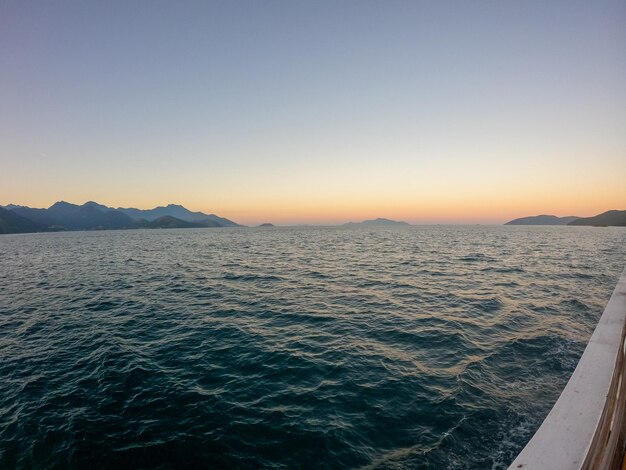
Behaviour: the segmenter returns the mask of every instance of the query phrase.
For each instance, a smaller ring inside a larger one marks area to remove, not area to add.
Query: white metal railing
[[[510,466],[508,470],[529,469],[563,470],[576,469],[615,469],[621,467],[625,447],[626,413],[626,346],[624,341],[626,332],[626,273],[625,269],[572,376],[552,409],[536,433]]]

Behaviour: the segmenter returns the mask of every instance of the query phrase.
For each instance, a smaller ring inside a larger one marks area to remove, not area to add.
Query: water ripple
[[[352,229],[314,227],[267,230],[242,229],[50,233],[0,236],[0,427],[0,468],[260,468],[505,468],[537,428],[569,378],[622,269],[626,253],[626,231],[618,228],[554,227],[424,227]]]

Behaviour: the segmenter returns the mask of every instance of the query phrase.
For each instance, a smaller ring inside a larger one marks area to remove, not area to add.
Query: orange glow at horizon
[[[91,199],[111,207],[133,207],[147,209],[170,203],[180,204],[191,210],[217,214],[242,224],[251,225],[268,222],[278,225],[305,224],[339,224],[350,221],[358,221],[380,217],[416,223],[432,224],[441,223],[502,223],[515,218],[540,214],[589,216],[613,209],[626,209],[626,186],[609,189],[582,192],[573,190],[549,194],[544,191],[526,195],[516,191],[500,192],[483,189],[463,194],[438,192],[429,196],[420,193],[412,195],[406,190],[385,195],[378,191],[366,198],[355,195],[337,194],[308,197],[296,194],[290,199],[279,194],[265,194],[265,198],[243,197],[203,197],[199,194],[181,194],[178,198],[173,194],[158,198],[152,197],[135,198],[133,194],[111,198],[86,191],[76,194],[58,194],[53,200],[42,197],[9,197],[0,190],[0,205],[12,203],[37,207],[47,207],[58,200],[81,204]],[[214,200],[212,204],[206,200]]]

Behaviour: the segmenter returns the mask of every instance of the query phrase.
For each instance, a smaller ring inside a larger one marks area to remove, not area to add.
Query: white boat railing
[[[527,470],[614,469],[621,468],[624,455],[626,427],[626,363],[625,359],[626,309],[626,268],[621,276],[609,301],[575,370],[556,403],[536,433],[510,466],[508,470]]]

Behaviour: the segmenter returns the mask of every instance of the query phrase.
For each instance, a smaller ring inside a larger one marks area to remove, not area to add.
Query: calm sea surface
[[[577,227],[433,227],[347,228],[209,229],[84,232],[0,236],[0,468],[359,468],[505,468],[529,439],[565,386],[626,262],[626,229]]]

